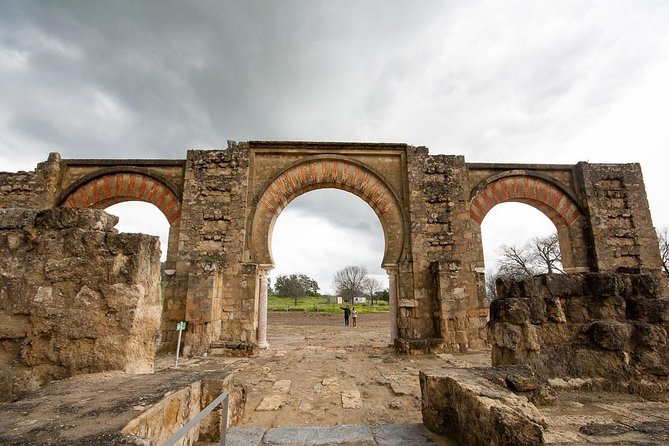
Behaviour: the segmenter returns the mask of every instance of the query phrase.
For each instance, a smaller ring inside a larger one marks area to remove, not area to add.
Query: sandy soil
[[[477,366],[489,365],[490,353],[486,351],[459,357],[450,355],[396,356],[389,346],[389,325],[388,314],[360,314],[357,327],[344,327],[342,315],[310,313],[275,313],[269,313],[268,340],[271,346],[245,368],[236,373],[236,382],[247,389],[247,405],[241,426],[270,427],[357,424],[376,425],[390,423],[410,423],[421,422],[418,370],[427,368],[467,363]]]
[[[269,313],[269,348],[253,358],[185,358],[175,370],[173,354],[156,357],[156,373],[147,375],[126,375],[120,372],[110,372],[82,375],[51,383],[38,391],[24,395],[15,402],[0,404],[0,445],[108,445],[125,424],[169,393],[202,379],[219,379],[231,374],[236,384],[245,388],[247,393],[246,409],[240,425],[258,427],[324,426],[343,424],[361,424],[412,423],[421,422],[418,370],[437,366],[470,365],[484,365],[489,362],[490,352],[482,352],[465,356],[446,355],[396,356],[389,347],[389,323],[387,314],[360,314],[357,328],[343,326],[343,315],[307,313]]]

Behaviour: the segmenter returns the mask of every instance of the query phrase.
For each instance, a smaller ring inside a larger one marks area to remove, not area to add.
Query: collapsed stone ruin
[[[158,238],[140,234],[120,234],[113,228],[119,219],[99,210],[57,208],[40,211],[21,209],[0,209],[0,361],[2,368],[0,379],[0,397],[7,399],[22,391],[35,389],[47,382],[81,373],[120,370],[130,373],[148,373],[153,371],[153,360],[158,341],[160,313],[160,250]]]
[[[435,432],[458,432],[463,444],[544,445],[551,429],[538,407],[555,405],[558,394],[574,390],[583,393],[600,391],[617,392],[638,396],[645,401],[669,402],[669,300],[666,287],[648,274],[612,273],[545,274],[519,281],[499,279],[497,283],[498,298],[491,303],[488,331],[492,350],[492,368],[426,371],[421,373],[423,423]],[[642,444],[665,444],[669,436],[669,421],[653,418],[652,410],[667,411],[663,406],[642,408],[654,421],[650,425],[638,422],[639,415],[601,399],[598,406],[611,407],[614,414],[626,419],[625,423],[612,421],[610,412],[599,419],[591,412],[583,419],[591,421],[571,436],[596,435],[596,431],[607,432],[610,443],[625,443],[626,438],[616,438],[636,429],[650,435]],[[639,427],[627,425],[636,418]]]
[[[188,321],[183,354],[215,353],[246,356],[266,347],[267,301],[266,277],[273,266],[270,242],[273,223],[288,203],[301,194],[320,188],[339,188],[366,200],[379,217],[386,238],[383,265],[390,278],[390,339],[399,353],[464,351],[492,346],[493,365],[499,369],[524,366],[540,381],[563,377],[597,379],[602,388],[623,390],[666,399],[668,302],[655,231],[650,216],[639,164],[520,165],[467,163],[462,156],[430,155],[426,148],[397,144],[255,142],[229,143],[226,149],[188,151],[185,160],[67,160],[54,153],[32,172],[0,173],[0,245],[0,355],[3,365],[3,398],[56,378],[100,370],[150,371],[155,348],[175,349],[177,322]],[[493,206],[508,201],[527,203],[544,213],[556,225],[566,274],[499,283],[498,298],[489,309],[484,286],[480,223]],[[155,237],[117,233],[113,228],[117,220],[100,210],[129,199],[152,203],[162,211],[170,225],[162,300],[160,295],[159,246]],[[424,397],[426,424],[437,430],[443,427],[446,377],[426,374],[422,381],[432,397]]]

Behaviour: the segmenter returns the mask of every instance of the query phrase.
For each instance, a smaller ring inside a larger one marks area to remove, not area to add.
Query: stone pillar
[[[257,336],[259,349],[266,349],[270,346],[267,341],[267,279],[271,269],[266,267],[261,267],[258,271],[259,288],[258,313],[258,321]]]
[[[397,266],[387,266],[385,269],[389,277],[389,307],[390,329],[390,343],[394,344],[396,338],[398,338],[399,333],[397,319],[398,304],[397,281]]]
[[[180,227],[178,223],[170,224],[168,239],[166,258],[166,269],[173,270],[171,269],[176,269],[176,261],[178,254],[178,247],[179,235]]]

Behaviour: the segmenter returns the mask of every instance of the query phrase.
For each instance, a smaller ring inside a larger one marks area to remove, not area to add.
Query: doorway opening
[[[527,204],[514,202],[496,204],[485,217],[481,225],[481,232],[484,255],[486,294],[490,302],[497,297],[495,283],[498,277],[506,277],[521,279],[539,274],[550,273],[564,273],[557,229],[551,220],[541,211]]]
[[[388,275],[381,266],[385,248],[384,232],[378,216],[366,202],[352,193],[337,189],[326,188],[308,192],[292,200],[277,218],[271,233],[271,248],[275,266],[269,277],[268,310],[268,335],[270,344],[350,345],[354,344],[387,343],[390,320],[388,310]],[[349,326],[344,325],[344,316],[347,306],[350,312],[354,306],[357,313],[354,327],[353,315],[349,315]],[[353,269],[354,275],[341,273]]]

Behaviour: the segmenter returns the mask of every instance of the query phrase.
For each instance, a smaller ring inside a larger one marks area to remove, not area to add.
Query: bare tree
[[[502,246],[499,251],[500,257],[497,271],[485,271],[486,293],[490,301],[496,298],[496,281],[499,276],[519,280],[539,274],[550,273],[564,273],[559,246],[559,240],[556,232],[548,236],[534,238],[522,246],[508,245]]]
[[[520,247],[513,245],[504,245],[500,250],[500,265],[498,271],[498,275],[515,279],[521,279],[539,274],[548,273],[564,273],[561,261],[558,236],[555,233],[548,236],[534,238],[524,245]]]
[[[369,295],[372,305],[374,305],[374,299],[375,293],[381,290],[382,286],[379,280],[375,278],[371,277],[366,277],[363,281],[362,286],[365,292]]]
[[[666,276],[669,278],[669,227],[665,226],[657,231],[660,252],[664,270]]]
[[[363,288],[363,282],[367,275],[367,269],[363,266],[348,266],[336,272],[334,277],[334,281],[337,293],[342,296],[347,300],[351,301],[354,296],[357,295],[362,294]]]
[[[557,233],[556,233],[543,237],[535,237],[530,243],[532,247],[531,252],[534,268],[542,273],[564,273],[564,272],[561,260],[561,254],[559,246],[559,239]]]
[[[500,255],[499,264],[497,275],[511,278],[519,280],[528,277],[532,276],[534,272],[532,264],[532,257],[527,246],[519,247],[512,245],[503,245],[499,251]]]

